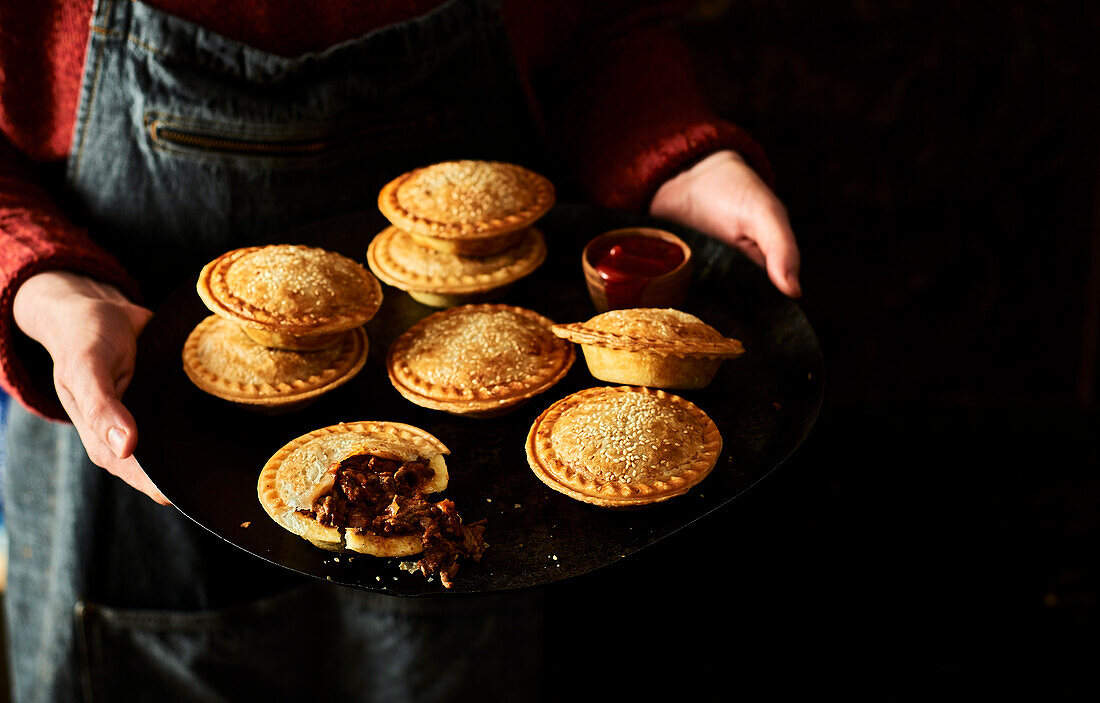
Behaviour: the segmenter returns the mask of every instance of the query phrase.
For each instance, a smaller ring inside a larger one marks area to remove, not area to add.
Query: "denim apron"
[[[411,168],[450,158],[501,158],[531,165],[534,137],[496,1],[452,0],[428,14],[316,53],[288,59],[256,50],[132,0],[99,0],[95,9],[64,195],[78,220],[138,278],[151,308],[214,256],[239,245],[274,240],[288,228],[351,211],[374,209],[380,185]],[[7,513],[10,535],[9,583],[6,601],[11,666],[16,701],[225,701],[331,697],[341,700],[537,699],[540,626],[538,594],[490,598],[398,599],[342,588],[289,573],[241,553],[90,464],[72,426],[45,422],[13,407],[8,430]]]

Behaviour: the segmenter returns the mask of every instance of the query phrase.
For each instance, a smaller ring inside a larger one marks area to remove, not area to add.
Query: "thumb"
[[[130,303],[126,303],[122,310],[130,325],[135,339],[140,336],[144,328],[153,316],[153,312],[145,307]],[[134,368],[134,359],[130,358],[125,363],[117,364],[115,369],[116,373],[113,382],[114,394],[115,398],[121,398],[132,380]]]
[[[136,427],[132,416],[117,398],[107,393],[103,377],[90,371],[82,375],[78,374],[68,379],[70,386],[58,382],[59,397],[70,416],[92,461],[162,505],[170,505],[170,501],[159,490],[140,466],[133,454],[137,438]]]
[[[106,364],[89,364],[67,377],[65,385],[72,396],[85,427],[98,439],[108,446],[116,458],[123,459],[131,455],[137,441],[137,428],[133,417],[117,397],[115,381],[110,377]]]
[[[147,308],[134,304],[128,304],[125,310],[135,334],[135,336],[139,335],[152,317],[154,313]]]

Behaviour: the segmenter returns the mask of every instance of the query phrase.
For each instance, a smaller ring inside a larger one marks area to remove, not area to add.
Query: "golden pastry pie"
[[[193,383],[205,392],[239,404],[264,408],[292,409],[298,407],[348,382],[362,369],[368,355],[368,339],[362,327],[340,333],[340,340],[333,346],[322,350],[302,352],[269,348],[256,343],[235,323],[212,314],[199,324],[187,338],[182,354],[184,370]]]
[[[599,387],[577,392],[554,403],[536,419],[528,435],[526,449],[529,463],[536,476],[549,487],[575,499],[605,507],[627,507],[658,502],[683,494],[707,476],[714,466],[722,449],[722,437],[712,420],[695,405],[679,397],[660,390],[632,387]]]
[[[391,345],[386,362],[392,384],[405,398],[420,406],[473,417],[493,417],[513,409],[521,403],[553,386],[567,373],[575,358],[574,346],[550,333],[552,321],[530,310],[506,305],[481,304],[457,307],[435,313],[418,322]]]
[[[383,282],[408,292],[413,298],[426,305],[441,308],[490,300],[504,294],[513,282],[532,273],[545,259],[546,249],[542,233],[532,227],[523,230],[520,241],[502,252],[484,257],[472,257],[443,252],[420,245],[408,233],[390,226],[374,238],[368,249],[367,260],[370,268]]]
[[[484,548],[482,523],[465,525],[449,500],[433,502],[426,497],[447,488],[448,472],[444,458],[449,452],[445,445],[426,431],[403,423],[363,421],[329,426],[300,436],[279,449],[266,463],[258,479],[257,492],[264,509],[278,524],[324,549],[388,557],[425,553],[419,564],[425,575],[437,572],[448,587],[461,559],[479,560]]]
[[[725,337],[695,316],[673,309],[636,308],[611,311],[597,315],[586,322],[553,326],[553,334],[580,344],[590,372],[594,377],[608,382],[671,389],[696,389],[706,387],[713,379],[722,361],[743,354],[744,348],[740,341]]]
[[[336,343],[342,332],[363,325],[375,315],[382,301],[381,285],[371,273],[349,258],[323,249],[296,245],[270,245],[262,247],[248,247],[227,252],[205,266],[200,273],[197,290],[204,303],[215,314],[237,322],[254,341],[266,346],[299,350],[320,349]]]
[[[396,226],[427,247],[463,255],[491,255],[511,246],[519,239],[519,231],[531,225],[551,208],[555,200],[555,190],[549,179],[519,166],[500,162],[464,160],[439,163],[403,174],[383,187],[379,196],[379,206],[383,214]]]

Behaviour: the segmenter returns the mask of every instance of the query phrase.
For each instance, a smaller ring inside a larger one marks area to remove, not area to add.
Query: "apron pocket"
[[[331,619],[326,598],[311,586],[226,610],[187,612],[120,609],[82,601],[76,607],[77,646],[80,650],[82,684],[86,701],[200,701],[283,700],[289,696],[309,693],[308,684],[316,672],[325,671],[326,647],[317,645],[314,634]]]
[[[87,702],[116,701],[166,703],[173,701],[226,703],[247,700],[286,700],[293,699],[392,702],[540,700],[543,654],[542,594],[530,591],[493,597],[397,598],[317,583],[270,598],[223,610],[191,612],[122,609],[88,602],[78,602],[75,613],[84,697]]]

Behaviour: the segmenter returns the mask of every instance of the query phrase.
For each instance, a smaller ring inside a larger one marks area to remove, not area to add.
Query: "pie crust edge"
[[[628,386],[589,388],[562,398],[543,411],[533,423],[526,440],[526,452],[529,464],[536,477],[550,488],[577,500],[603,507],[614,508],[638,506],[661,502],[685,493],[708,476],[716,464],[723,446],[723,440],[717,427],[705,412],[689,401],[663,390]],[[624,392],[644,393],[670,400],[688,411],[703,429],[704,443],[697,455],[677,474],[667,479],[646,484],[636,491],[624,486],[615,486],[607,482],[587,481],[578,477],[577,472],[558,460],[552,445],[553,425],[565,410],[592,396]]]
[[[356,262],[335,252],[324,250],[330,254],[344,258],[354,263],[368,291],[365,301],[357,311],[306,323],[300,323],[277,319],[270,313],[260,309],[234,295],[228,288],[226,277],[229,269],[236,261],[250,253],[272,246],[296,247],[305,245],[265,245],[235,249],[224,253],[204,266],[200,272],[196,285],[197,292],[204,304],[214,313],[232,320],[246,328],[251,328],[285,336],[288,341],[296,337],[309,337],[338,332],[363,325],[375,316],[382,303],[382,291],[380,283],[374,275]]]
[[[406,182],[425,170],[440,165],[434,164],[413,170],[399,176],[382,187],[378,199],[378,205],[384,216],[395,225],[408,232],[445,240],[491,238],[528,226],[545,214],[554,204],[556,197],[554,186],[547,178],[521,166],[504,162],[487,162],[522,171],[531,185],[525,207],[504,217],[481,222],[470,222],[454,224],[440,222],[423,217],[404,208],[398,200],[398,189]]]
[[[528,258],[518,260],[513,264],[489,273],[452,276],[440,282],[435,278],[425,276],[400,265],[388,253],[394,237],[400,230],[392,225],[374,237],[368,247],[367,260],[369,268],[377,277],[390,286],[409,292],[450,295],[489,293],[508,285],[534,272],[545,260],[547,253],[544,236],[537,228],[530,227],[534,241],[532,245],[533,254]]]
[[[480,304],[463,306],[434,313],[422,319],[395,340],[387,353],[386,368],[392,385],[406,399],[419,406],[460,415],[485,418],[497,416],[542,393],[554,386],[568,373],[576,359],[575,347],[570,343],[556,344],[551,363],[543,367],[552,369],[532,385],[530,379],[519,381],[500,387],[497,392],[478,397],[454,387],[442,387],[419,381],[403,360],[409,345],[428,324],[441,316],[486,310],[507,310],[536,321],[546,329],[550,339],[557,340],[549,331],[553,322],[535,311],[507,304]]]
[[[310,517],[299,512],[286,502],[278,490],[277,477],[284,460],[296,450],[318,438],[329,435],[348,432],[365,435],[382,433],[391,434],[411,443],[417,450],[432,449],[439,455],[446,455],[450,452],[441,441],[426,431],[408,424],[385,421],[358,421],[347,423],[340,423],[317,429],[296,438],[285,444],[266,462],[259,475],[257,486],[258,499],[267,514],[278,524],[289,531],[328,551],[342,552],[351,551],[382,557],[408,556],[422,552],[422,540],[416,535],[385,537],[372,532],[357,533],[349,528],[342,533],[338,528],[325,526]],[[448,482],[445,464],[441,463],[443,470],[424,491],[434,493],[444,490]]]
[[[364,329],[359,327],[344,333],[352,338],[347,350],[327,369],[320,376],[314,375],[307,379],[297,379],[274,386],[270,384],[246,384],[226,381],[203,365],[198,357],[197,347],[202,336],[218,316],[208,316],[193,329],[185,342],[182,357],[184,371],[193,384],[206,393],[225,400],[241,404],[265,407],[280,407],[300,403],[317,397],[341,386],[354,378],[363,369],[369,354],[369,340]]]

